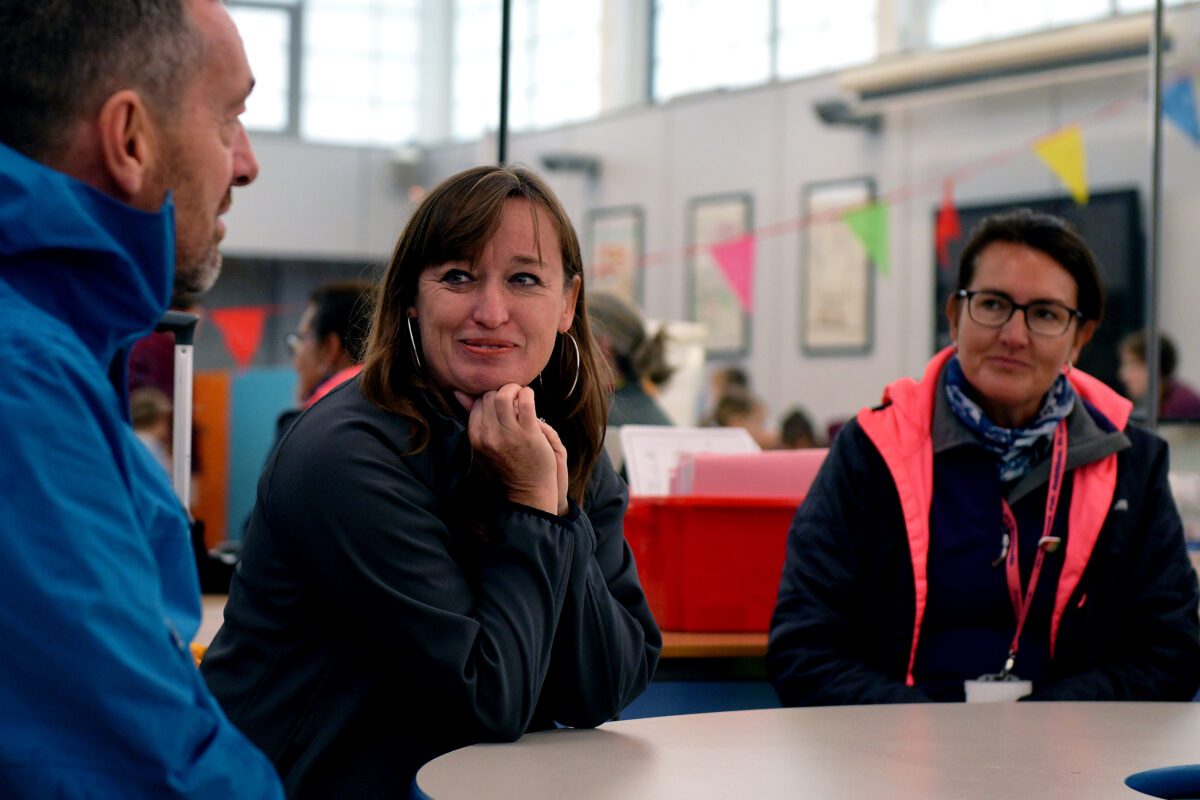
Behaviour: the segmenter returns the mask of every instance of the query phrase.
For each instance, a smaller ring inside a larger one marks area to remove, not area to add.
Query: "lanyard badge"
[[[1053,528],[1065,475],[1067,443],[1066,422],[1064,418],[1055,428],[1051,458],[1051,468],[1042,534],[1038,541],[1038,549],[1025,591],[1022,594],[1019,559],[1019,537],[1015,517],[1007,501],[1002,499],[1002,514],[1005,538],[1008,545],[1005,555],[1005,570],[1010,598],[1017,621],[1015,632],[1002,670],[998,676],[1004,681],[1012,674],[1020,642],[1020,638],[1033,602],[1045,555],[1057,551],[1061,544],[1061,538],[1053,535]]]
[[[1067,441],[1066,422],[1064,418],[1055,428],[1051,458],[1051,468],[1042,534],[1038,541],[1038,549],[1027,585],[1022,592],[1019,556],[1019,532],[1015,517],[1008,502],[1002,499],[1003,534],[1000,557],[993,563],[994,567],[1004,560],[1007,586],[1017,623],[1004,665],[998,674],[982,676],[978,681],[965,681],[967,701],[1003,701],[1014,700],[1032,691],[1032,682],[1019,680],[1013,672],[1022,634],[1032,605],[1046,553],[1056,552],[1062,544],[1061,538],[1053,535],[1053,528],[1065,476]]]

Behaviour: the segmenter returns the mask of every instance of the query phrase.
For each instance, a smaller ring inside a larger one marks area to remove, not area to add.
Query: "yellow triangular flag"
[[[1066,187],[1079,205],[1087,205],[1089,194],[1086,169],[1086,158],[1081,128],[1077,125],[1071,125],[1037,141],[1034,147],[1036,154],[1055,174]]]

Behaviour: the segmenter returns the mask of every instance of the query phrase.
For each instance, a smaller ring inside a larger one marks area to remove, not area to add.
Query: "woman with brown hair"
[[[957,288],[945,308],[954,345],[933,356],[919,381],[906,377],[887,385],[881,405],[863,409],[839,433],[792,525],[767,654],[768,671],[785,706],[998,699],[1089,701],[1191,700],[1200,686],[1200,594],[1168,480],[1167,444],[1130,420],[1130,401],[1073,366],[1103,317],[1104,290],[1094,256],[1082,238],[1063,219],[1023,209],[989,216],[973,231],[960,259]]]
[[[201,669],[231,719],[272,758],[291,796],[401,796],[421,762],[472,742],[512,740],[531,728],[596,725],[611,719],[646,687],[657,661],[661,643],[621,530],[628,493],[601,450],[609,376],[588,328],[579,242],[558,200],[537,176],[521,168],[477,167],[450,178],[430,193],[407,223],[387,270],[362,376],[337,388],[296,422],[267,465],[224,619]]]

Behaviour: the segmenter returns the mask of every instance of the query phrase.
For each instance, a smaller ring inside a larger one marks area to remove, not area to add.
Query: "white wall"
[[[765,238],[759,241],[750,368],[757,388],[778,416],[796,402],[808,408],[819,424],[877,401],[884,382],[900,375],[917,373],[930,354],[932,318],[932,213],[940,199],[940,177],[1023,143],[1145,88],[1144,76],[1108,78],[888,113],[881,134],[823,126],[811,111],[813,101],[837,93],[831,76],[810,80],[684,99],[665,106],[630,110],[597,121],[512,137],[509,158],[540,169],[540,154],[565,151],[598,157],[603,171],[598,183],[566,172],[547,174],[579,227],[592,207],[634,204],[645,210],[647,253],[672,255],[646,270],[646,314],[663,320],[684,316],[685,212],[689,198],[741,190],[753,195],[755,227],[799,218],[803,185],[815,181],[871,175],[881,194],[921,184],[929,189],[891,208],[892,271],[876,280],[874,348],[865,357],[804,357],[799,348],[801,233]],[[263,169],[258,184],[239,193],[230,217],[228,248],[232,252],[386,256],[408,211],[404,180],[396,181],[389,152],[313,146],[276,138],[254,140]],[[1200,378],[1200,270],[1193,268],[1193,254],[1200,251],[1200,151],[1171,126],[1165,132],[1162,327],[1180,343],[1182,374]],[[1149,193],[1148,110],[1140,97],[1122,114],[1083,127],[1092,190],[1138,185],[1145,201]],[[1056,179],[1029,150],[958,185],[955,199],[965,204],[1063,192]],[[437,148],[426,155],[424,180],[436,180],[470,164],[494,158],[493,141]],[[1195,6],[1171,16],[1175,48],[1170,63],[1180,68],[1194,62],[1200,11]]]

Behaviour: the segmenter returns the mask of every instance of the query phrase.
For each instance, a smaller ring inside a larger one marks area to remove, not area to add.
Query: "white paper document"
[[[760,448],[747,431],[741,428],[648,426],[636,425],[621,426],[620,438],[631,495],[646,496],[664,496],[669,494],[671,470],[677,466],[681,453],[745,453],[760,452]]]

